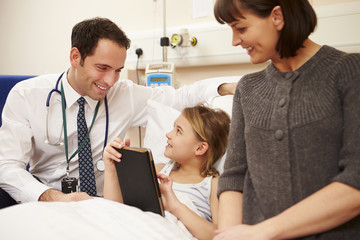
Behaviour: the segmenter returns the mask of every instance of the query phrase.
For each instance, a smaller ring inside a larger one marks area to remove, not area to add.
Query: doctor
[[[107,140],[117,137],[124,139],[127,130],[132,126],[144,126],[147,121],[147,111],[146,106],[147,100],[151,99],[167,104],[180,110],[187,106],[191,106],[217,95],[233,94],[235,84],[208,84],[200,81],[190,86],[185,86],[176,90],[171,87],[151,88],[137,85],[128,80],[118,81],[120,73],[123,68],[126,57],[126,52],[130,45],[130,41],[116,24],[107,19],[101,18],[96,18],[83,21],[74,26],[71,37],[72,47],[70,54],[70,68],[63,73],[45,75],[21,82],[14,87],[9,94],[2,116],[2,126],[0,130],[0,208],[14,204],[32,201],[77,201],[103,195],[103,169],[101,156]],[[88,147],[92,165],[85,171],[87,175],[79,174],[79,167],[86,157],[81,157],[79,162],[79,154]],[[82,133],[78,133],[78,119],[81,111],[85,116],[85,125],[90,133],[82,139],[78,139]],[[95,178],[93,191],[84,190],[83,184],[92,181],[88,178]],[[82,96],[84,101],[84,110],[79,111],[80,101]],[[69,191],[62,183],[70,188],[76,191]],[[30,170],[25,170],[29,162]]]

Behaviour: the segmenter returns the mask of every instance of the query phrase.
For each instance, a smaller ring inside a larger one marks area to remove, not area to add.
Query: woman
[[[185,108],[175,122],[173,130],[165,135],[168,139],[164,155],[172,161],[165,165],[157,165],[156,167],[161,184],[160,189],[165,210],[167,210],[177,217],[197,239],[211,239],[217,226],[217,219],[218,201],[216,196],[218,179],[218,173],[214,165],[223,155],[227,146],[230,123],[230,118],[223,110],[215,110],[202,105],[198,105],[191,108]],[[103,154],[105,165],[105,173],[104,198],[120,202],[123,202],[121,191],[116,172],[114,161],[120,161],[121,156],[113,147],[122,147],[122,140],[116,139],[107,145]],[[186,206],[186,199],[191,201],[191,206]],[[192,212],[192,206],[195,206],[196,210]]]
[[[314,31],[317,22],[315,12],[307,0],[217,0],[215,6],[215,17],[222,24],[227,23],[233,31],[233,45],[246,48],[253,64],[271,61],[267,68],[262,71],[244,76],[238,84],[234,99],[228,151],[223,174],[219,180],[219,228],[214,239],[291,239],[295,238],[308,239],[360,239],[360,96],[360,54],[348,54],[327,46],[321,46],[310,40],[308,36]]]

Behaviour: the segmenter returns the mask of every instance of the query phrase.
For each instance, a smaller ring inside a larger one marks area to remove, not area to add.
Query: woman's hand
[[[172,188],[173,182],[172,178],[171,177],[164,174],[158,173],[157,176],[160,180],[160,184],[159,185],[161,193],[161,195],[163,203],[165,209],[172,213],[182,204],[178,199],[174,193]]]
[[[242,225],[238,225],[231,227],[227,227],[227,228],[215,231],[215,236],[212,240],[231,240],[235,239],[242,240],[269,240],[272,238],[268,238],[263,235],[264,231],[258,231],[261,230],[257,228],[257,225],[248,225],[240,224]]]

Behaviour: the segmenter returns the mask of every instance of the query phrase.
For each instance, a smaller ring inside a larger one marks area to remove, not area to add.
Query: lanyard
[[[69,176],[69,165],[71,160],[81,149],[84,145],[86,141],[89,137],[89,135],[91,131],[95,120],[97,115],[100,104],[100,101],[98,101],[92,121],[91,125],[88,132],[86,136],[83,140],[78,148],[70,157],[69,159],[68,154],[68,144],[67,133],[66,114],[66,110],[65,112],[66,105],[65,107],[66,103],[63,87],[62,81],[61,83],[61,92],[62,112],[63,121],[64,137],[65,152],[66,156],[67,166],[66,172],[67,170],[67,176]]]

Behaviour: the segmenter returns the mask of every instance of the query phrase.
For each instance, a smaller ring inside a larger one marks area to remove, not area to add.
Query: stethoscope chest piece
[[[96,166],[97,170],[101,172],[103,172],[105,169],[104,161],[101,159],[97,161]]]

